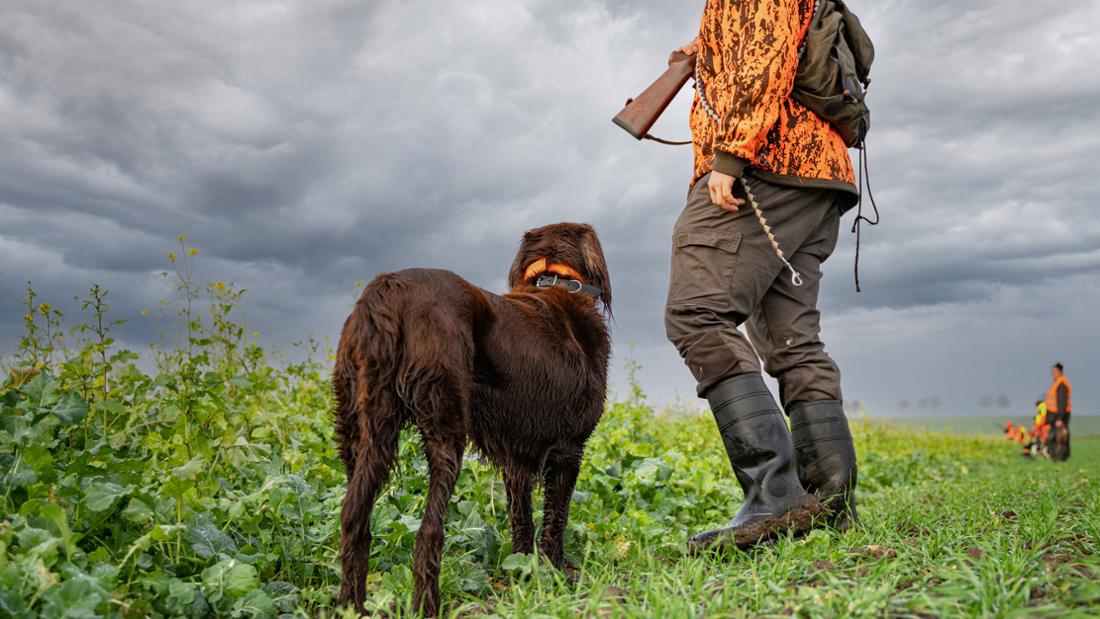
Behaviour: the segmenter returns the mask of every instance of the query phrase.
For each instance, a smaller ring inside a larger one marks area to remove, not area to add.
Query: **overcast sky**
[[[138,313],[169,294],[159,275],[180,232],[203,251],[195,264],[200,278],[235,282],[247,289],[247,316],[266,342],[284,348],[310,332],[334,338],[355,296],[355,281],[411,265],[446,267],[490,290],[503,293],[507,268],[524,229],[564,220],[591,222],[600,233],[610,265],[616,304],[614,380],[619,391],[631,344],[651,399],[665,403],[694,394],[691,376],[664,337],[663,311],[672,225],[682,206],[691,172],[691,150],[636,142],[609,121],[624,101],[657,77],[670,49],[694,37],[704,0],[473,0],[465,3],[388,0],[191,1],[187,2],[0,0],[0,352],[11,354],[20,333],[22,283],[31,278],[43,299],[60,306],[96,281],[111,289],[116,310],[130,320],[122,339],[139,346],[156,338],[157,326]],[[852,283],[853,238],[846,232],[826,271],[822,300],[824,340],[843,370],[846,397],[865,402],[871,414],[919,413],[1024,415],[1048,384],[1050,363],[1065,362],[1079,412],[1100,412],[1100,216],[1100,1],[1066,0],[1041,6],[1022,1],[852,0],[879,50],[869,97],[873,120],[869,143],[872,180],[884,223],[864,233],[861,295]],[[688,89],[656,128],[668,138],[686,138]],[[983,395],[1009,397],[1010,409],[981,409]],[[917,404],[934,396],[942,403],[937,411]]]

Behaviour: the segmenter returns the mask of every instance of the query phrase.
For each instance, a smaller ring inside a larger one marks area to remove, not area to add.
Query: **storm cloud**
[[[693,393],[692,379],[664,337],[663,314],[671,227],[683,204],[691,171],[690,150],[634,142],[608,118],[658,74],[670,49],[693,38],[704,2],[495,0],[455,3],[326,0],[271,2],[0,2],[0,351],[11,352],[19,336],[21,287],[31,279],[45,300],[61,305],[95,281],[111,289],[115,307],[130,320],[122,339],[135,346],[153,340],[158,327],[137,313],[172,293],[159,275],[180,232],[202,251],[195,265],[200,278],[233,281],[247,289],[248,318],[268,342],[284,348],[311,332],[334,337],[355,295],[355,281],[409,265],[447,267],[490,290],[504,291],[507,267],[523,230],[563,219],[591,222],[601,234],[614,279],[617,383],[628,354],[643,364],[639,376],[655,401],[668,402]],[[874,117],[869,149],[872,187],[882,211],[883,225],[863,230],[862,295],[852,289],[853,238],[847,234],[825,268],[823,337],[844,371],[844,392],[876,415],[898,413],[898,401],[939,397],[942,412],[975,413],[982,395],[1009,395],[1019,416],[1046,386],[1048,365],[1061,360],[1076,383],[1078,411],[1097,412],[1100,402],[1088,383],[1100,370],[1100,334],[1095,317],[1100,298],[1100,224],[1096,217],[1100,147],[1100,3],[1069,0],[1039,11],[1023,1],[852,1],[879,48],[869,98]],[[687,137],[687,88],[654,130],[667,138]]]

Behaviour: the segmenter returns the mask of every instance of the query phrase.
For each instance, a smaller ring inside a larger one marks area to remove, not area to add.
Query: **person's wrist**
[[[715,152],[715,157],[712,170],[737,178],[743,177],[745,169],[748,165],[748,161],[727,152],[719,150]]]

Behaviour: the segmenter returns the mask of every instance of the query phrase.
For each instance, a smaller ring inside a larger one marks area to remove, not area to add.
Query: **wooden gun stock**
[[[639,140],[644,138],[660,116],[694,73],[695,57],[676,51],[670,56],[668,68],[658,79],[634,99],[628,99],[623,110],[613,118],[613,122]]]

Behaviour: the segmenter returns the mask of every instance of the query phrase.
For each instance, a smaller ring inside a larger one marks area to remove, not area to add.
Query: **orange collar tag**
[[[574,269],[566,264],[558,263],[549,264],[545,257],[534,262],[526,268],[524,279],[526,281],[530,281],[547,272],[572,280],[576,280],[583,283],[583,277]]]

